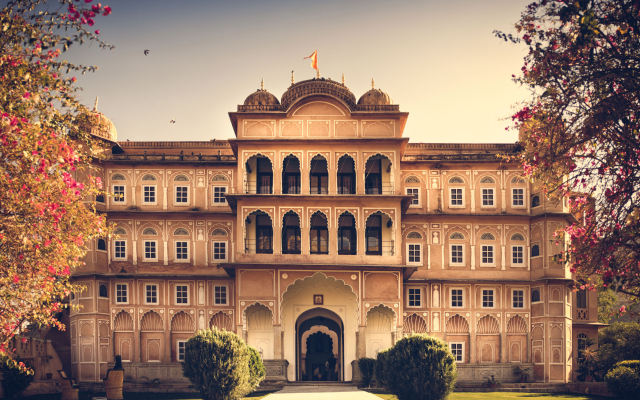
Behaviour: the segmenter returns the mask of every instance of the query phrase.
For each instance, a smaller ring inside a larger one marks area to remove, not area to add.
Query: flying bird
[[[176,120],[174,117],[171,121],[170,119],[170,123],[175,123],[176,121]]]
[[[148,55],[150,51],[147,49],[144,50],[144,55],[147,56]]]

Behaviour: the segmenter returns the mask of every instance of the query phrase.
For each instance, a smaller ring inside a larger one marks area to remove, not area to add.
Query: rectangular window
[[[214,186],[213,189],[213,205],[216,206],[223,206],[227,204],[225,196],[227,188],[226,186]]]
[[[512,189],[512,191],[513,195],[512,200],[512,205],[516,207],[520,206],[520,207],[524,206],[524,189],[520,188],[516,188]]]
[[[226,250],[227,246],[227,242],[213,242],[212,249],[213,247],[213,258],[214,262],[219,262],[228,260],[227,259],[227,252]]]
[[[143,186],[143,203],[156,203],[156,187],[154,186]]]
[[[463,189],[461,188],[453,188],[449,190],[451,194],[450,203],[451,206],[463,206]]]
[[[157,289],[157,285],[155,284],[150,284],[146,285],[146,304],[157,304],[158,302]]]
[[[412,198],[410,205],[414,206],[420,205],[419,190],[419,188],[406,188],[406,194],[410,196],[413,196],[413,200]]]
[[[119,304],[127,304],[128,302],[128,284],[116,284],[116,303]]]
[[[157,260],[157,254],[156,241],[144,241],[144,259],[148,261],[153,261]]]
[[[463,245],[451,245],[451,263],[454,264],[463,264]]]
[[[522,246],[512,246],[512,264],[517,264],[521,265],[524,264],[524,247]]]
[[[461,289],[451,289],[451,307],[455,307],[459,308],[463,307],[463,290]]]
[[[579,290],[576,294],[576,307],[579,309],[586,309],[587,307],[587,291],[585,290]]]
[[[184,361],[185,359],[185,347],[186,341],[177,341],[177,360],[180,361]]]
[[[187,285],[176,285],[176,304],[188,304],[188,289]]]
[[[494,189],[489,188],[485,189],[483,187],[482,192],[482,206],[485,207],[490,207],[494,206]]]
[[[328,230],[323,227],[315,227],[310,230],[310,254],[328,254]]]
[[[514,290],[512,291],[513,303],[513,308],[524,308],[524,290]]]
[[[114,203],[124,203],[125,201],[125,186],[123,185],[114,185],[113,188],[113,199]]]
[[[493,308],[494,306],[494,290],[490,289],[484,289],[482,292],[482,307],[485,308]]]
[[[421,289],[419,288],[409,288],[408,291],[408,306],[411,307],[421,307]]]
[[[188,242],[186,241],[177,241],[175,242],[176,250],[176,260],[181,261],[187,261],[188,259]]]
[[[421,263],[421,245],[419,244],[408,244],[407,255],[407,262],[410,264],[416,264]]]
[[[217,305],[227,305],[227,287],[225,286],[214,286],[214,304]]]
[[[455,358],[456,363],[457,362],[463,362],[463,355],[464,343],[450,343],[450,347],[451,351]]]
[[[188,197],[189,187],[187,186],[176,186],[175,189],[175,203],[179,205],[184,205],[188,204]]]
[[[481,260],[482,264],[487,265],[493,265],[494,263],[494,246],[492,245],[483,245],[481,246],[482,250],[482,258]]]
[[[121,260],[126,259],[126,241],[122,240],[118,240],[114,241],[114,259],[116,259]]]

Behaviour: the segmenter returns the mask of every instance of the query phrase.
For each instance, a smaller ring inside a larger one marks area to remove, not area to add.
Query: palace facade
[[[293,83],[280,99],[263,89],[251,94],[229,116],[236,138],[203,142],[117,142],[115,126],[95,110],[102,123],[91,130],[110,144],[107,157],[99,162],[105,184],[112,196],[94,199],[96,206],[114,226],[114,235],[91,243],[85,267],[72,276],[88,290],[74,295],[72,302],[83,307],[68,314],[68,334],[53,343],[65,369],[83,385],[99,384],[117,354],[123,357],[127,385],[185,385],[181,367],[185,341],[198,330],[210,327],[232,330],[258,349],[267,367],[267,381],[358,380],[357,358],[372,357],[409,333],[426,333],[446,340],[457,360],[460,381],[480,381],[491,375],[503,381],[516,381],[511,368],[516,364],[531,368],[534,381],[566,383],[576,379],[577,352],[585,338],[597,338],[597,293],[571,291],[572,274],[564,264],[552,261],[564,245],[555,241],[553,232],[574,219],[566,204],[551,204],[534,184],[523,178],[519,166],[497,156],[517,151],[516,144],[446,144],[410,143],[403,133],[408,116],[381,90],[372,89],[357,99],[345,85],[328,79],[314,79]],[[337,365],[327,372],[326,361],[333,353]]]

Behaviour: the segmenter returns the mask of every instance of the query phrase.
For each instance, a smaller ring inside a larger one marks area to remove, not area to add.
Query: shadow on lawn
[[[125,392],[123,394],[124,400],[201,400],[201,397],[199,393],[156,393],[134,392]],[[61,400],[61,393],[56,394],[38,395],[23,397],[26,400]],[[79,392],[79,400],[92,400],[93,397],[106,397],[106,392]],[[260,399],[268,394],[273,393],[273,390],[268,392],[255,392],[244,398],[247,399],[252,399],[256,400]]]

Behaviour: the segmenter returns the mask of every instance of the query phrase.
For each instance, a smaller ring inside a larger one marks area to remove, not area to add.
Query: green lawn
[[[480,400],[505,399],[522,399],[533,400],[538,399],[549,400],[560,399],[583,400],[612,399],[607,397],[578,395],[556,394],[532,393],[521,393],[499,392],[455,392],[448,397],[447,400],[471,400],[475,399]],[[393,395],[377,393],[372,390],[370,392],[383,399],[388,400],[397,400],[397,397]]]
[[[134,392],[125,392],[123,394],[124,400],[201,400],[199,393],[156,393]],[[26,400],[60,400],[61,394],[56,394],[42,395],[23,397]],[[79,392],[79,400],[90,400],[94,397],[105,397],[105,392]],[[259,400],[267,396],[270,392],[256,392],[244,398],[246,399]]]

